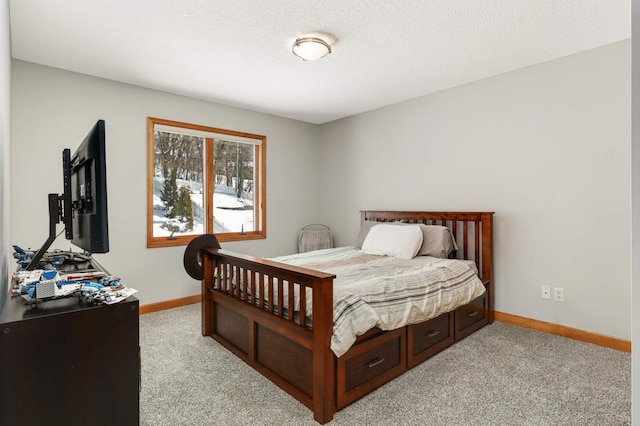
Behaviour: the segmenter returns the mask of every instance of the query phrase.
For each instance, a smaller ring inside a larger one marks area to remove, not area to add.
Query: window
[[[187,244],[196,236],[208,233],[215,233],[219,241],[231,241],[266,238],[265,174],[266,136],[257,135],[148,117],[148,124],[147,247],[161,247]]]

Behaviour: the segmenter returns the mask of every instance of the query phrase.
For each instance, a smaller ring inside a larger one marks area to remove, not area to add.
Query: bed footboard
[[[202,312],[202,334],[212,337],[312,410],[317,421],[323,423],[330,421],[335,410],[335,368],[334,357],[330,344],[333,328],[333,275],[218,249],[203,249]]]

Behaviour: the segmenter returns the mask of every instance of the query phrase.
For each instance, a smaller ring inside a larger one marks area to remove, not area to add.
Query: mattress
[[[478,277],[476,265],[473,261],[446,259],[422,256],[409,260],[369,254],[353,247],[341,247],[278,257],[271,260],[337,275],[334,281],[334,323],[331,348],[337,357],[343,355],[353,344],[358,336],[375,327],[385,330],[392,330],[431,319],[470,302],[483,294],[486,289]],[[309,288],[306,299],[306,311],[308,316],[312,316],[311,292]]]

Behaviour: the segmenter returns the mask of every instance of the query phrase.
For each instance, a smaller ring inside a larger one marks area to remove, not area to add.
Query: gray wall
[[[182,265],[183,247],[146,249],[146,187],[147,165],[146,120],[148,116],[266,135],[267,139],[267,239],[223,244],[226,249],[259,256],[273,256],[292,253],[297,249],[297,233],[304,224],[319,222],[319,177],[316,171],[318,128],[314,125],[206,102],[15,60],[13,60],[11,105],[13,118],[11,163],[14,170],[19,170],[11,180],[12,242],[27,247],[38,248],[48,236],[47,193],[62,191],[61,152],[64,147],[76,148],[98,118],[106,120],[108,200],[110,227],[110,253],[96,256],[99,262],[112,273],[121,276],[128,286],[138,289],[141,304],[145,304],[199,294],[199,283],[187,276]],[[70,245],[61,235],[52,247],[68,249]]]
[[[358,209],[454,210],[495,211],[495,248],[496,310],[630,340],[630,141],[630,41],[624,41],[351,117],[322,126],[321,142],[325,172],[322,178],[326,190],[324,218],[337,233],[339,245],[353,244],[358,230]],[[541,284],[564,288],[565,303],[540,299]]]
[[[10,222],[9,207],[10,202],[9,179],[11,169],[9,156],[10,148],[10,75],[11,63],[9,9],[8,2],[2,2],[0,6],[0,192],[0,311],[7,297],[9,274],[8,259],[11,254],[7,252],[10,246],[9,227]]]

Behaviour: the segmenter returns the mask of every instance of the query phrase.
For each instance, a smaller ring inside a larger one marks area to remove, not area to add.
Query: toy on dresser
[[[14,246],[14,257],[19,265],[17,271],[12,274],[11,296],[20,296],[24,304],[36,307],[41,303],[56,299],[76,297],[90,304],[111,304],[119,302],[138,292],[122,284],[120,278],[109,274],[93,259],[87,254],[55,250],[45,255],[39,262],[36,269],[30,270],[25,269],[30,262],[34,255],[33,251]]]

